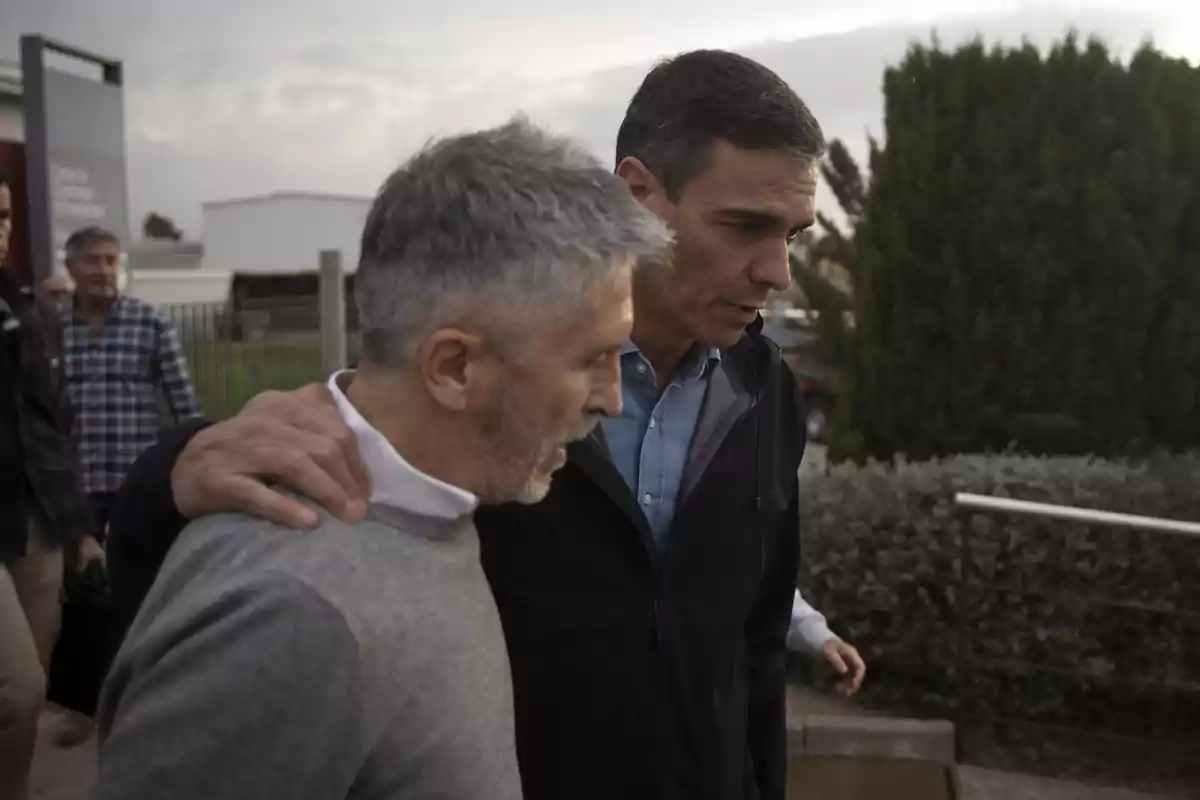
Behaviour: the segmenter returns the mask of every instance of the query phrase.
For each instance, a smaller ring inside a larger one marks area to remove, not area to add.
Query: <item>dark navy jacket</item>
[[[74,557],[73,545],[84,535],[99,535],[98,527],[84,495],[78,456],[71,429],[72,416],[63,378],[62,358],[62,335],[57,308],[16,279],[8,269],[0,265],[0,562],[15,560],[25,555],[28,536],[27,524],[34,508],[43,515],[46,531],[55,544],[67,548],[67,556]]]

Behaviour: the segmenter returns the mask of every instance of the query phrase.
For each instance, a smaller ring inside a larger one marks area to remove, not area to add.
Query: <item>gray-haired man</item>
[[[540,501],[571,442],[587,435],[600,416],[620,413],[619,350],[632,329],[631,278],[634,261],[661,252],[670,241],[663,224],[634,201],[622,183],[572,144],[519,123],[435,143],[391,176],[382,187],[366,222],[355,289],[363,328],[363,356],[358,372],[337,374],[328,382],[340,414],[354,432],[372,486],[366,522],[347,525],[323,513],[318,528],[302,534],[245,516],[216,515],[194,522],[173,549],[118,655],[102,698],[99,721],[103,744],[95,800],[155,798],[429,798],[502,800],[519,796],[508,659],[495,604],[481,569],[472,513],[478,503]]]

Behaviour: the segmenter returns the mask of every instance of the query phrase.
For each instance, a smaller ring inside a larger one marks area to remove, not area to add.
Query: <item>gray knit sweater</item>
[[[339,798],[417,798],[432,800],[507,800],[520,797],[514,742],[510,672],[498,614],[479,562],[478,541],[470,515],[448,521],[381,506],[373,506],[367,522],[351,527],[325,515],[316,531],[298,532],[239,515],[215,515],[192,524],[175,545],[115,661],[103,693],[98,718],[102,747],[93,800],[335,800]]]

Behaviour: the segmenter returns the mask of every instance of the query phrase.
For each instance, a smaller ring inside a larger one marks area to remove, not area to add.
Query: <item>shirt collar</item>
[[[478,505],[478,499],[473,494],[420,471],[407,462],[381,433],[371,426],[350,402],[339,384],[339,377],[353,375],[353,370],[343,370],[332,374],[327,383],[340,415],[357,438],[360,454],[372,484],[370,502],[410,511],[419,515],[447,519],[455,519],[472,513]]]
[[[695,343],[684,357],[679,370],[679,377],[684,380],[699,379],[707,376],[720,362],[722,357],[720,349],[715,347],[704,347]],[[620,354],[623,360],[626,355],[634,353],[641,355],[640,348],[629,339],[622,346]]]
[[[106,323],[110,320],[123,318],[129,303],[123,293],[118,293],[104,318]],[[71,301],[60,307],[71,323],[86,324],[85,319],[79,311],[78,295],[72,297]]]

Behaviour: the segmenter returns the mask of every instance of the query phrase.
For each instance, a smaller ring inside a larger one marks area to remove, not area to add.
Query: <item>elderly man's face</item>
[[[67,261],[67,268],[76,285],[76,292],[90,300],[107,301],[116,297],[119,291],[119,283],[121,248],[115,241],[96,240],[85,245]]]
[[[567,443],[586,437],[602,417],[621,414],[619,350],[631,333],[633,321],[630,272],[627,267],[615,281],[593,292],[590,312],[567,326],[547,329],[530,344],[518,361],[507,362],[478,420],[480,439],[489,459],[486,501],[536,503],[548,494],[553,473],[565,464]]]

